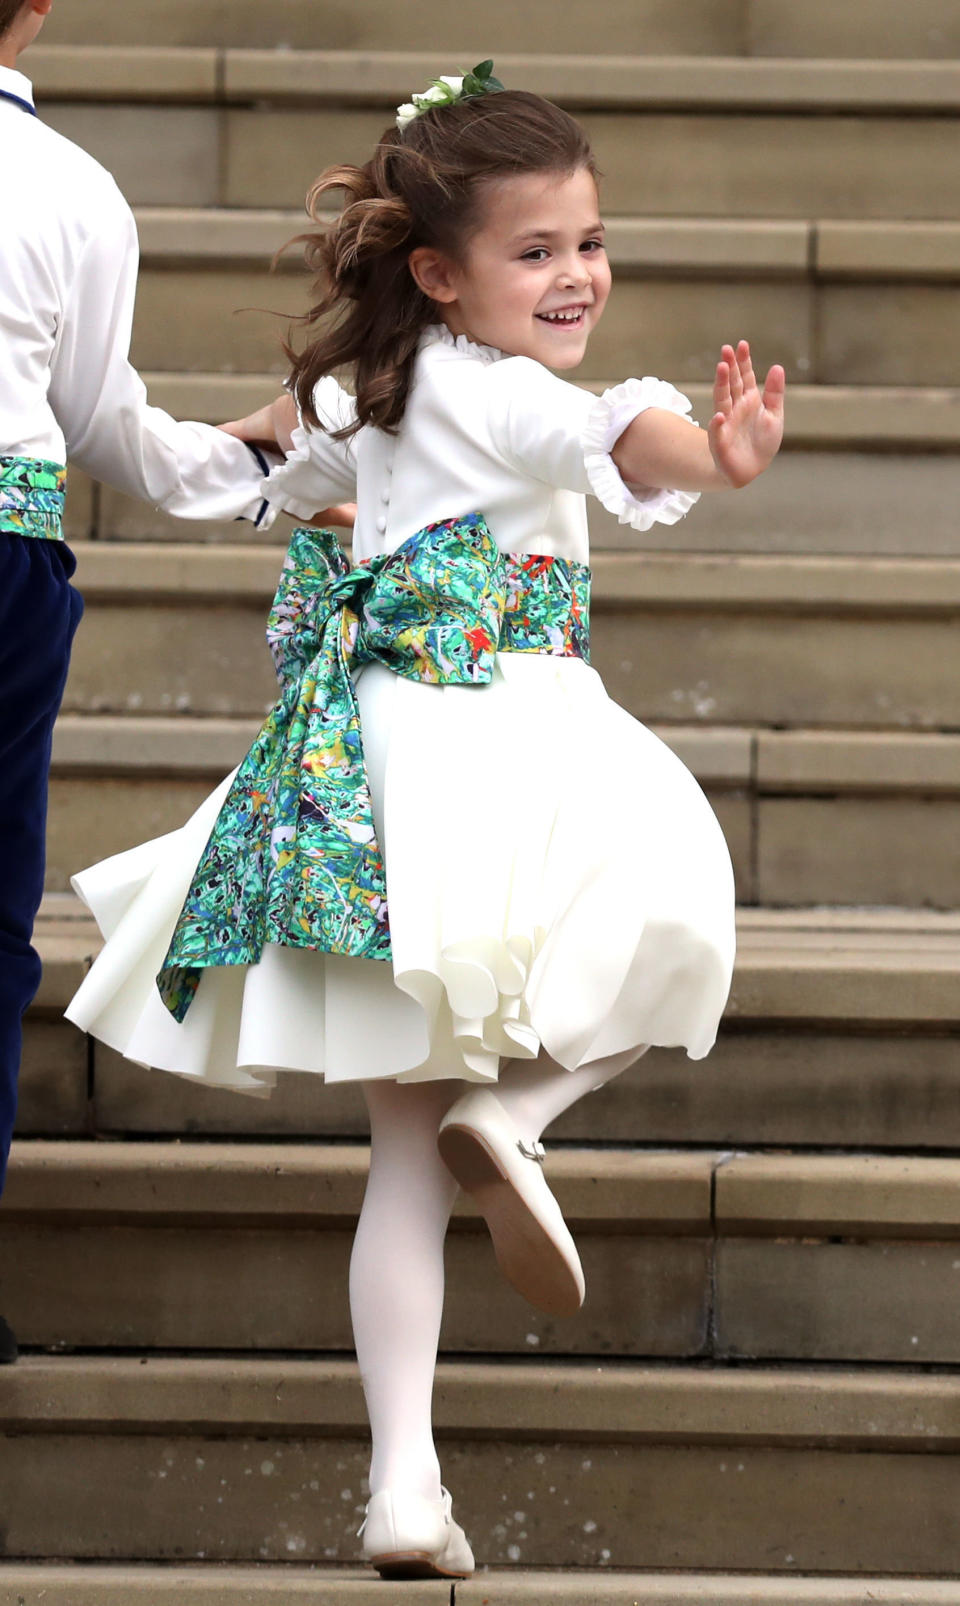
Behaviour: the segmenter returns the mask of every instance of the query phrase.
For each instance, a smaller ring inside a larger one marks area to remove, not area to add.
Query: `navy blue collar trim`
[[[6,99],[19,106],[30,114],[36,116],[38,115],[36,109],[32,103],[8,91],[0,90],[0,99]]]

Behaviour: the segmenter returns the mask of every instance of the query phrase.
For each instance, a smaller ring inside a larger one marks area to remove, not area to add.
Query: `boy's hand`
[[[297,409],[293,397],[285,391],[281,396],[266,406],[242,419],[220,424],[220,429],[252,445],[288,452],[292,445],[292,434],[298,423]]]
[[[779,449],[783,437],[785,377],[783,368],[776,364],[770,369],[762,395],[753,371],[748,342],[740,341],[736,349],[728,345],[722,346],[722,359],[717,366],[714,390],[715,413],[708,427],[710,448],[717,470],[731,486],[739,488],[751,482],[767,467]]]

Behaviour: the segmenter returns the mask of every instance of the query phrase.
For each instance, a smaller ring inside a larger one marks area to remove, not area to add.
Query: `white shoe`
[[[438,1145],[443,1160],[461,1187],[475,1199],[490,1231],[498,1264],[507,1281],[534,1306],[552,1315],[573,1315],[582,1305],[586,1286],[576,1246],[543,1175],[544,1149],[540,1143],[526,1144],[500,1101],[489,1089],[474,1089],[455,1102],[439,1126]]]
[[[379,1491],[370,1498],[360,1533],[363,1538],[363,1555],[384,1579],[465,1578],[473,1574],[475,1565],[473,1555],[462,1528],[452,1520],[452,1500],[448,1491],[443,1488],[440,1500],[433,1500],[417,1495],[388,1490]]]

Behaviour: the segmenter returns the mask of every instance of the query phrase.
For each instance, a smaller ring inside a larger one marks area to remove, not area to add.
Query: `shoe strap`
[[[449,1525],[452,1521],[452,1497],[450,1493],[445,1487],[441,1486],[441,1494],[443,1506],[442,1514],[444,1523]],[[368,1502],[363,1520],[357,1532],[356,1537],[361,1538],[369,1520],[369,1502]]]
[[[522,1156],[541,1165],[545,1163],[546,1156],[544,1147],[540,1141],[536,1140],[531,1146],[527,1146],[521,1138],[517,1143],[517,1147]]]

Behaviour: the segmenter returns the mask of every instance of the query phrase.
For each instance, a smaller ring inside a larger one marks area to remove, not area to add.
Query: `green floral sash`
[[[62,521],[65,498],[66,468],[55,463],[23,457],[0,455],[0,532],[57,541],[64,540]]]
[[[238,770],[195,874],[157,982],[164,1004],[182,1022],[205,967],[256,964],[268,942],[384,961],[391,957],[384,865],[375,833],[352,670],[377,660],[401,676],[432,684],[486,685],[492,677],[497,650],[589,658],[589,569],[552,557],[502,554],[479,514],[427,526],[393,553],[350,568],[334,533],[300,528],[293,534],[266,632],[283,692]]]

